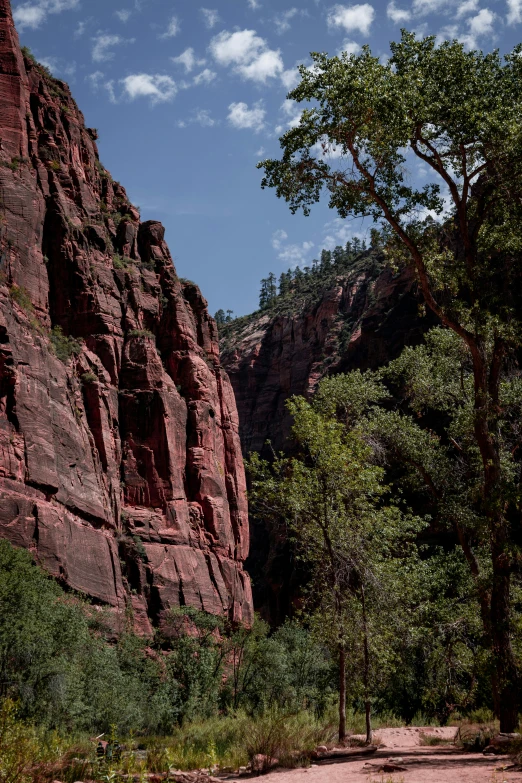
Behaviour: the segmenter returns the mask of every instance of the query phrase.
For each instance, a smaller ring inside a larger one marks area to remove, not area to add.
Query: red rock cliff
[[[87,128],[66,84],[55,80],[29,57],[22,56],[8,0],[0,0],[0,535],[34,552],[38,562],[66,585],[118,610],[133,607],[137,626],[147,633],[169,607],[185,604],[250,623],[252,616],[251,586],[242,566],[248,551],[249,534],[245,485],[234,396],[227,376],[220,365],[216,329],[197,286],[178,280],[160,222],[141,223],[123,188],[110,177],[97,158],[96,131]]]
[[[422,333],[434,322],[431,317],[419,317],[420,300],[415,282],[408,271],[394,275],[389,269],[379,272],[361,271],[351,274],[339,275],[313,297],[301,299],[297,296],[288,302],[237,321],[225,327],[221,345],[221,360],[229,375],[236,397],[239,412],[241,441],[245,455],[252,451],[261,451],[268,438],[276,449],[287,447],[292,421],[285,408],[285,402],[292,395],[311,396],[320,380],[327,375],[358,369],[376,368],[398,356],[405,344],[420,341]]]

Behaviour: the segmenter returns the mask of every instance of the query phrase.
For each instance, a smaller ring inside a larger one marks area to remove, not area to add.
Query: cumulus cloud
[[[220,18],[217,10],[209,9],[205,8],[201,8],[200,11],[203,17],[204,22],[208,29],[212,29],[218,22]]]
[[[391,20],[393,22],[398,24],[410,21],[411,19],[411,12],[406,9],[399,9],[393,0],[387,5],[387,15]]]
[[[126,39],[118,35],[99,32],[93,39],[92,59],[96,62],[102,62],[112,59],[114,56],[113,48],[122,44],[133,43],[135,39]]]
[[[303,110],[299,108],[299,104],[292,100],[286,99],[280,108],[285,116],[285,122],[288,128],[294,128],[299,126]],[[277,134],[281,132],[282,128],[276,129]]]
[[[249,7],[253,10],[256,10],[261,7],[261,3],[256,0],[247,0],[248,2]]]
[[[206,68],[194,77],[194,85],[198,86],[203,84],[207,85],[214,81],[217,75],[216,73],[207,68]]]
[[[375,10],[369,3],[348,6],[336,5],[331,8],[328,13],[327,20],[329,27],[338,28],[342,28],[347,32],[358,31],[363,35],[369,35],[371,25],[375,16]]]
[[[20,5],[13,9],[13,17],[19,31],[21,32],[25,29],[37,29],[46,19],[48,14],[53,14],[68,10],[74,10],[79,8],[80,0],[38,0],[35,2],[27,2]]]
[[[170,19],[167,25],[166,31],[159,36],[159,37],[164,39],[174,37],[179,33],[181,28],[180,25],[179,20],[177,16],[173,15]]]
[[[126,23],[130,18],[132,14],[132,11],[128,9],[122,9],[124,10],[115,11],[115,15],[119,18],[121,22]]]
[[[458,6],[456,17],[460,18],[474,12],[478,10],[479,3],[478,0],[465,0]]]
[[[205,64],[205,60],[201,60],[196,58],[193,47],[188,47],[183,53],[176,57],[171,58],[172,62],[179,64],[184,66],[186,74],[194,70],[195,67],[201,66]]]
[[[257,133],[263,129],[266,112],[261,102],[257,102],[250,109],[247,103],[241,102],[236,102],[229,105],[229,109],[228,120],[231,126],[237,129],[250,129]]]
[[[291,27],[290,21],[298,15],[303,16],[308,16],[308,12],[305,10],[301,10],[295,7],[283,12],[276,14],[274,21],[276,27],[276,31],[278,34],[282,34],[288,31]]]
[[[214,37],[210,44],[210,52],[217,63],[223,66],[231,66],[238,75],[245,79],[265,83],[269,79],[282,76],[284,69],[284,64],[279,50],[273,50],[269,48],[266,41],[260,37],[252,30],[241,30],[232,33],[225,31]]]
[[[180,120],[177,124],[179,128],[184,128],[192,124],[197,124],[203,127],[212,127],[216,125],[217,121],[213,118],[212,118],[209,110],[198,109],[191,117],[185,120]]]
[[[522,22],[522,0],[507,0],[508,13],[507,16],[507,23],[510,25],[517,24]]]
[[[281,75],[281,82],[288,92],[289,91],[293,90],[298,84],[300,80],[300,74],[297,68],[293,68],[284,71]]]
[[[355,237],[361,239],[365,236],[359,232],[354,232],[346,220],[339,218],[335,218],[333,221],[327,222],[324,226],[325,235],[322,241],[322,245],[327,249],[333,250],[338,245],[344,246],[350,239],[350,241]]]
[[[469,32],[471,36],[478,37],[492,34],[494,31],[494,22],[497,15],[486,8],[481,10],[477,15],[468,20]]]
[[[361,50],[361,46],[357,42],[349,40],[345,40],[342,45],[339,51],[339,54],[346,53],[349,55],[355,54],[354,55],[358,54]]]
[[[93,90],[97,92],[101,89],[103,89],[108,93],[109,99],[112,103],[117,103],[114,87],[114,82],[111,80],[106,80],[104,74],[100,70],[86,76],[86,80],[90,83]]]
[[[452,0],[414,0],[412,7],[414,13],[421,16],[441,11],[444,7],[450,4]]]
[[[177,92],[177,87],[175,82],[170,76],[155,74],[146,74],[143,73],[130,75],[121,81],[125,93],[129,99],[134,100],[142,97],[149,98],[152,104],[169,101],[173,99]]]
[[[307,241],[300,243],[288,243],[288,233],[281,229],[272,234],[272,246],[277,252],[277,256],[280,261],[286,265],[293,267],[304,265],[308,258],[310,252],[314,246],[313,242]]]

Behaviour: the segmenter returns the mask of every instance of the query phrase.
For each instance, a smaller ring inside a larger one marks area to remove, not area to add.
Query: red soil
[[[522,783],[522,772],[505,770],[511,763],[507,756],[485,756],[480,753],[464,753],[451,744],[456,728],[402,728],[398,729],[383,729],[376,732],[376,737],[382,745],[374,756],[327,762],[317,764],[308,769],[300,769],[289,771],[276,771],[264,778],[269,783],[462,783]],[[420,746],[419,741],[420,732],[440,736],[448,740],[448,745],[434,746]],[[379,766],[388,763],[406,768],[405,770],[392,773],[379,771]]]

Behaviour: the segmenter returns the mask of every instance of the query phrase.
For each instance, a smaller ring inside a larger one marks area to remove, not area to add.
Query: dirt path
[[[458,783],[522,783],[522,772],[501,771],[502,766],[510,763],[506,756],[484,756],[480,754],[463,753],[450,744],[438,746],[419,746],[419,735],[420,731],[442,737],[450,743],[455,733],[455,728],[399,729],[383,729],[376,732],[377,737],[385,747],[380,748],[377,753],[369,757],[318,764],[308,769],[300,769],[289,771],[276,771],[263,778],[268,783],[382,783]],[[378,772],[378,766],[388,761],[407,770],[391,774]]]

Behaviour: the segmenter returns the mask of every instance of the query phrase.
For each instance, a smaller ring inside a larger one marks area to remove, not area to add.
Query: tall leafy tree
[[[346,683],[348,670],[355,687],[351,694],[362,698],[366,711],[367,742],[371,740],[371,703],[376,691],[393,667],[393,635],[398,622],[399,600],[392,611],[393,596],[404,598],[404,585],[398,590],[400,575],[408,572],[408,545],[417,523],[394,506],[384,503],[383,469],[372,463],[372,452],[354,422],[340,422],[323,410],[321,397],[314,405],[297,396],[287,404],[295,422],[292,430],[300,454],[292,458],[279,457],[271,464],[253,454],[249,464],[252,480],[251,502],[257,513],[285,521],[296,544],[298,554],[310,570],[311,582],[305,611],[323,639],[327,640],[337,655],[339,664],[339,740],[346,738]],[[396,554],[401,551],[401,570],[397,566]]]
[[[511,605],[512,576],[519,560],[513,529],[520,524],[520,494],[507,492],[501,436],[501,385],[503,369],[513,360],[520,343],[520,286],[522,263],[520,222],[522,215],[522,69],[521,46],[502,59],[498,53],[466,52],[459,42],[446,42],[437,47],[434,36],[419,40],[404,30],[400,42],[391,44],[392,57],[385,65],[365,47],[360,55],[334,57],[313,53],[313,68],[300,67],[301,81],[288,98],[312,105],[301,114],[300,124],[281,137],[282,158],[259,163],[265,172],[263,187],[275,187],[278,196],[287,200],[293,213],[302,208],[306,215],[326,190],[330,206],[343,218],[350,216],[370,217],[387,225],[395,261],[409,265],[416,275],[427,306],[457,336],[470,355],[472,378],[472,437],[481,464],[477,494],[487,529],[491,576],[485,630],[489,635],[496,668],[496,708],[503,731],[513,731],[517,724],[520,698],[519,677],[512,644]],[[431,173],[428,182],[417,188],[405,172],[413,159],[423,163]],[[423,215],[442,212],[447,209],[442,227]]]

